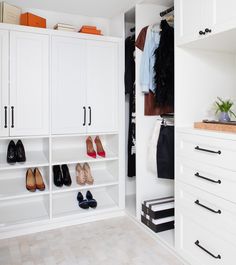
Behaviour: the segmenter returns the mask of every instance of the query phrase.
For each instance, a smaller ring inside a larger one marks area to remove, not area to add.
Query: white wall
[[[137,117],[136,121],[137,123],[136,130],[137,152],[137,158],[136,162],[137,166],[137,175],[136,179],[137,191],[137,217],[140,218],[141,208],[141,204],[143,200],[151,198],[159,198],[165,196],[174,195],[174,180],[162,180],[157,178],[157,175],[150,172],[148,168],[147,157],[147,148],[153,129],[157,117],[144,116],[144,96],[141,91],[140,82],[140,76],[139,72],[142,53],[139,49],[136,49],[136,78],[137,82],[136,89],[136,113]],[[168,8],[168,7],[151,4],[138,4],[136,7],[136,34],[138,34],[143,27],[156,23],[161,21],[160,12]]]

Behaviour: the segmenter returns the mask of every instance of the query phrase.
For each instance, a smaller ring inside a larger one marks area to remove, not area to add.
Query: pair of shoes
[[[91,157],[96,158],[96,155],[103,157],[107,156],[106,155],[105,150],[104,152],[103,146],[99,137],[100,136],[96,136],[95,140],[94,141],[96,145],[97,153],[95,151],[93,145],[93,141],[90,135],[86,140],[87,154],[87,155]]]
[[[83,209],[88,209],[89,207],[94,208],[98,207],[97,206],[97,202],[93,197],[93,196],[90,191],[87,191],[86,195],[86,199],[84,199],[83,195],[80,191],[79,194],[78,192],[77,199],[79,203],[79,207]]]
[[[13,140],[11,140],[8,146],[7,155],[7,163],[11,164],[15,164],[17,162],[24,162],[26,161],[25,150],[23,144],[21,140],[18,140],[16,144],[15,143]]]
[[[31,192],[35,192],[36,190],[37,189],[41,191],[43,191],[45,190],[45,186],[41,173],[38,168],[35,168],[33,172],[32,169],[28,169],[26,173],[26,188]]]
[[[76,166],[76,170],[77,174],[76,178],[77,184],[82,185],[88,184],[91,185],[94,183],[94,179],[91,173],[91,171],[90,167],[88,163],[84,163],[83,168],[79,162]]]
[[[58,187],[62,187],[64,183],[65,186],[71,186],[72,182],[69,170],[67,165],[65,164],[64,163],[61,167],[58,165],[53,166],[54,182],[54,184]]]

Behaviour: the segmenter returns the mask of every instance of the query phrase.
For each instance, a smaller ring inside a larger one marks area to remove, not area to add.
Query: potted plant
[[[219,97],[218,96],[218,101],[215,102],[217,109],[216,108],[216,113],[217,115],[220,111],[219,121],[222,122],[229,122],[231,120],[230,116],[234,116],[236,119],[236,116],[234,112],[231,109],[234,104],[230,99],[226,100],[224,100]]]

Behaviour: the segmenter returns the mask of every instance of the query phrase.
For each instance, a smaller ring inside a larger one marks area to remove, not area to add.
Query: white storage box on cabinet
[[[9,122],[8,117],[9,119],[8,110],[8,95],[9,65],[9,40],[8,31],[1,30],[0,33],[0,81],[1,79],[0,86],[0,137],[3,136],[8,136],[9,134],[9,128],[8,126]]]
[[[9,112],[10,116],[10,135],[13,136],[40,135],[45,135],[49,133],[49,38],[47,35],[31,33],[11,31],[10,36],[10,108]]]
[[[117,132],[118,128],[118,113],[119,57],[119,41],[90,40],[62,37],[53,37],[52,40],[52,134],[73,134],[94,133]]]

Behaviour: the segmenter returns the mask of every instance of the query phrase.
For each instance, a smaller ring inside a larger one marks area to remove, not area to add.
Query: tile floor
[[[0,241],[0,265],[148,265],[183,265],[173,256],[153,239],[135,223],[127,217],[120,217],[118,218],[96,222],[49,231]]]

